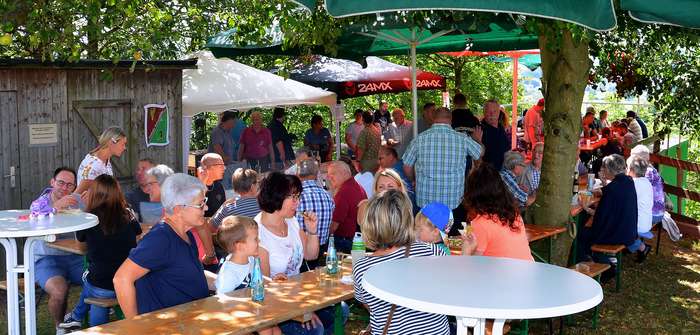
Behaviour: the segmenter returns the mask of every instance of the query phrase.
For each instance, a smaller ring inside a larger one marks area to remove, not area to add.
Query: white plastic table
[[[72,232],[86,229],[98,225],[98,219],[95,215],[83,212],[72,214],[57,214],[52,217],[44,217],[20,222],[17,217],[30,214],[28,210],[6,210],[0,212],[0,242],[4,247],[6,256],[7,288],[8,335],[20,335],[19,305],[18,298],[18,273],[24,273],[25,315],[25,334],[35,335],[36,331],[35,309],[34,262],[33,244],[43,240],[53,243],[56,234]],[[27,238],[24,245],[23,258],[25,264],[19,266],[16,238]]]
[[[367,292],[381,299],[397,305],[425,312],[457,316],[458,334],[467,334],[467,328],[474,328],[474,334],[484,335],[485,319],[494,319],[493,335],[501,335],[505,319],[536,319],[574,314],[594,307],[603,300],[603,292],[599,283],[589,277],[568,269],[548,264],[495,257],[469,256],[438,256],[402,259],[379,264],[368,270],[363,279],[362,285]]]

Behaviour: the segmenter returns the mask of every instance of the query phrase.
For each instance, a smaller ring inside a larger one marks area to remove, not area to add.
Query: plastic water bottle
[[[360,232],[356,232],[353,239],[352,244],[351,253],[352,263],[353,267],[358,260],[365,257],[365,253],[366,249],[364,241]]]
[[[337,254],[334,243],[334,236],[329,236],[328,250],[326,260],[326,266],[328,274],[336,274],[338,271],[338,261]]]
[[[263,302],[265,294],[264,289],[264,285],[262,273],[260,267],[260,261],[259,257],[255,257],[254,264],[254,268],[251,277],[250,285],[252,301],[257,302]]]

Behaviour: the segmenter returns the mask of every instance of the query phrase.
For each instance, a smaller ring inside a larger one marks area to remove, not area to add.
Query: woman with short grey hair
[[[145,190],[148,195],[151,202],[161,202],[161,186],[167,178],[175,173],[170,167],[160,164],[153,167],[146,171],[145,176]]]
[[[661,223],[665,212],[665,196],[663,186],[664,182],[657,169],[651,164],[647,164],[648,166],[644,176],[648,179],[652,186],[653,190],[652,224]],[[649,163],[650,157],[650,152],[649,148],[643,145],[636,145],[631,151],[631,157],[634,156],[640,157]]]
[[[643,158],[639,156],[630,156],[627,160],[627,174],[633,179],[636,193],[638,217],[637,218],[637,232],[639,236],[648,239],[653,238],[653,233],[650,232],[652,225],[653,188],[650,182],[645,176],[648,166],[648,162]],[[632,252],[637,252],[637,261],[642,262],[651,250],[651,246],[642,242],[640,238],[637,238],[634,244],[627,248]]]
[[[163,221],[155,225],[143,238],[117,271],[113,280],[118,301],[126,317],[131,318],[137,315],[203,298],[208,296],[208,284],[199,258],[195,239],[190,230],[204,224],[203,215],[206,208],[206,186],[196,178],[183,173],[178,173],[167,177],[161,187],[161,200],[164,210]]]
[[[592,255],[590,248],[593,244],[622,244],[631,248],[637,238],[637,221],[638,217],[636,192],[633,180],[625,174],[626,166],[624,158],[616,154],[603,157],[600,175],[602,180],[610,180],[600,190],[595,193],[600,192],[600,199],[595,209],[591,207],[591,203],[581,202],[582,207],[588,214],[593,216],[593,221],[590,227],[583,227],[578,234],[577,253],[578,261],[588,261],[592,257],[598,257],[598,255]],[[593,259],[600,263],[609,263],[608,257],[601,257]],[[611,273],[614,277],[614,269],[603,274],[603,280],[610,278]]]

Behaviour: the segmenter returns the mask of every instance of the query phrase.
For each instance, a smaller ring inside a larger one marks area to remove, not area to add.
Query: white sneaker
[[[64,316],[64,318],[63,322],[59,323],[58,327],[61,328],[66,329],[77,328],[81,326],[82,324],[81,320],[77,320],[72,318],[72,315],[73,314],[69,313]]]
[[[56,335],[64,335],[66,334],[66,330],[62,328],[58,327],[56,329]]]

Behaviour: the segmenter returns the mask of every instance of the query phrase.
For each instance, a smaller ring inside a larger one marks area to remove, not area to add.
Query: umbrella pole
[[[418,123],[417,90],[417,81],[416,58],[416,50],[417,44],[415,27],[412,30],[412,38],[410,44],[411,71],[411,81],[412,103],[412,110],[414,122],[413,123],[413,137],[416,138],[418,131]]]
[[[518,94],[518,77],[519,55],[517,54],[511,55],[513,68],[512,99],[512,106],[511,131],[511,149],[514,150],[517,146],[517,120],[518,114],[517,110]]]

